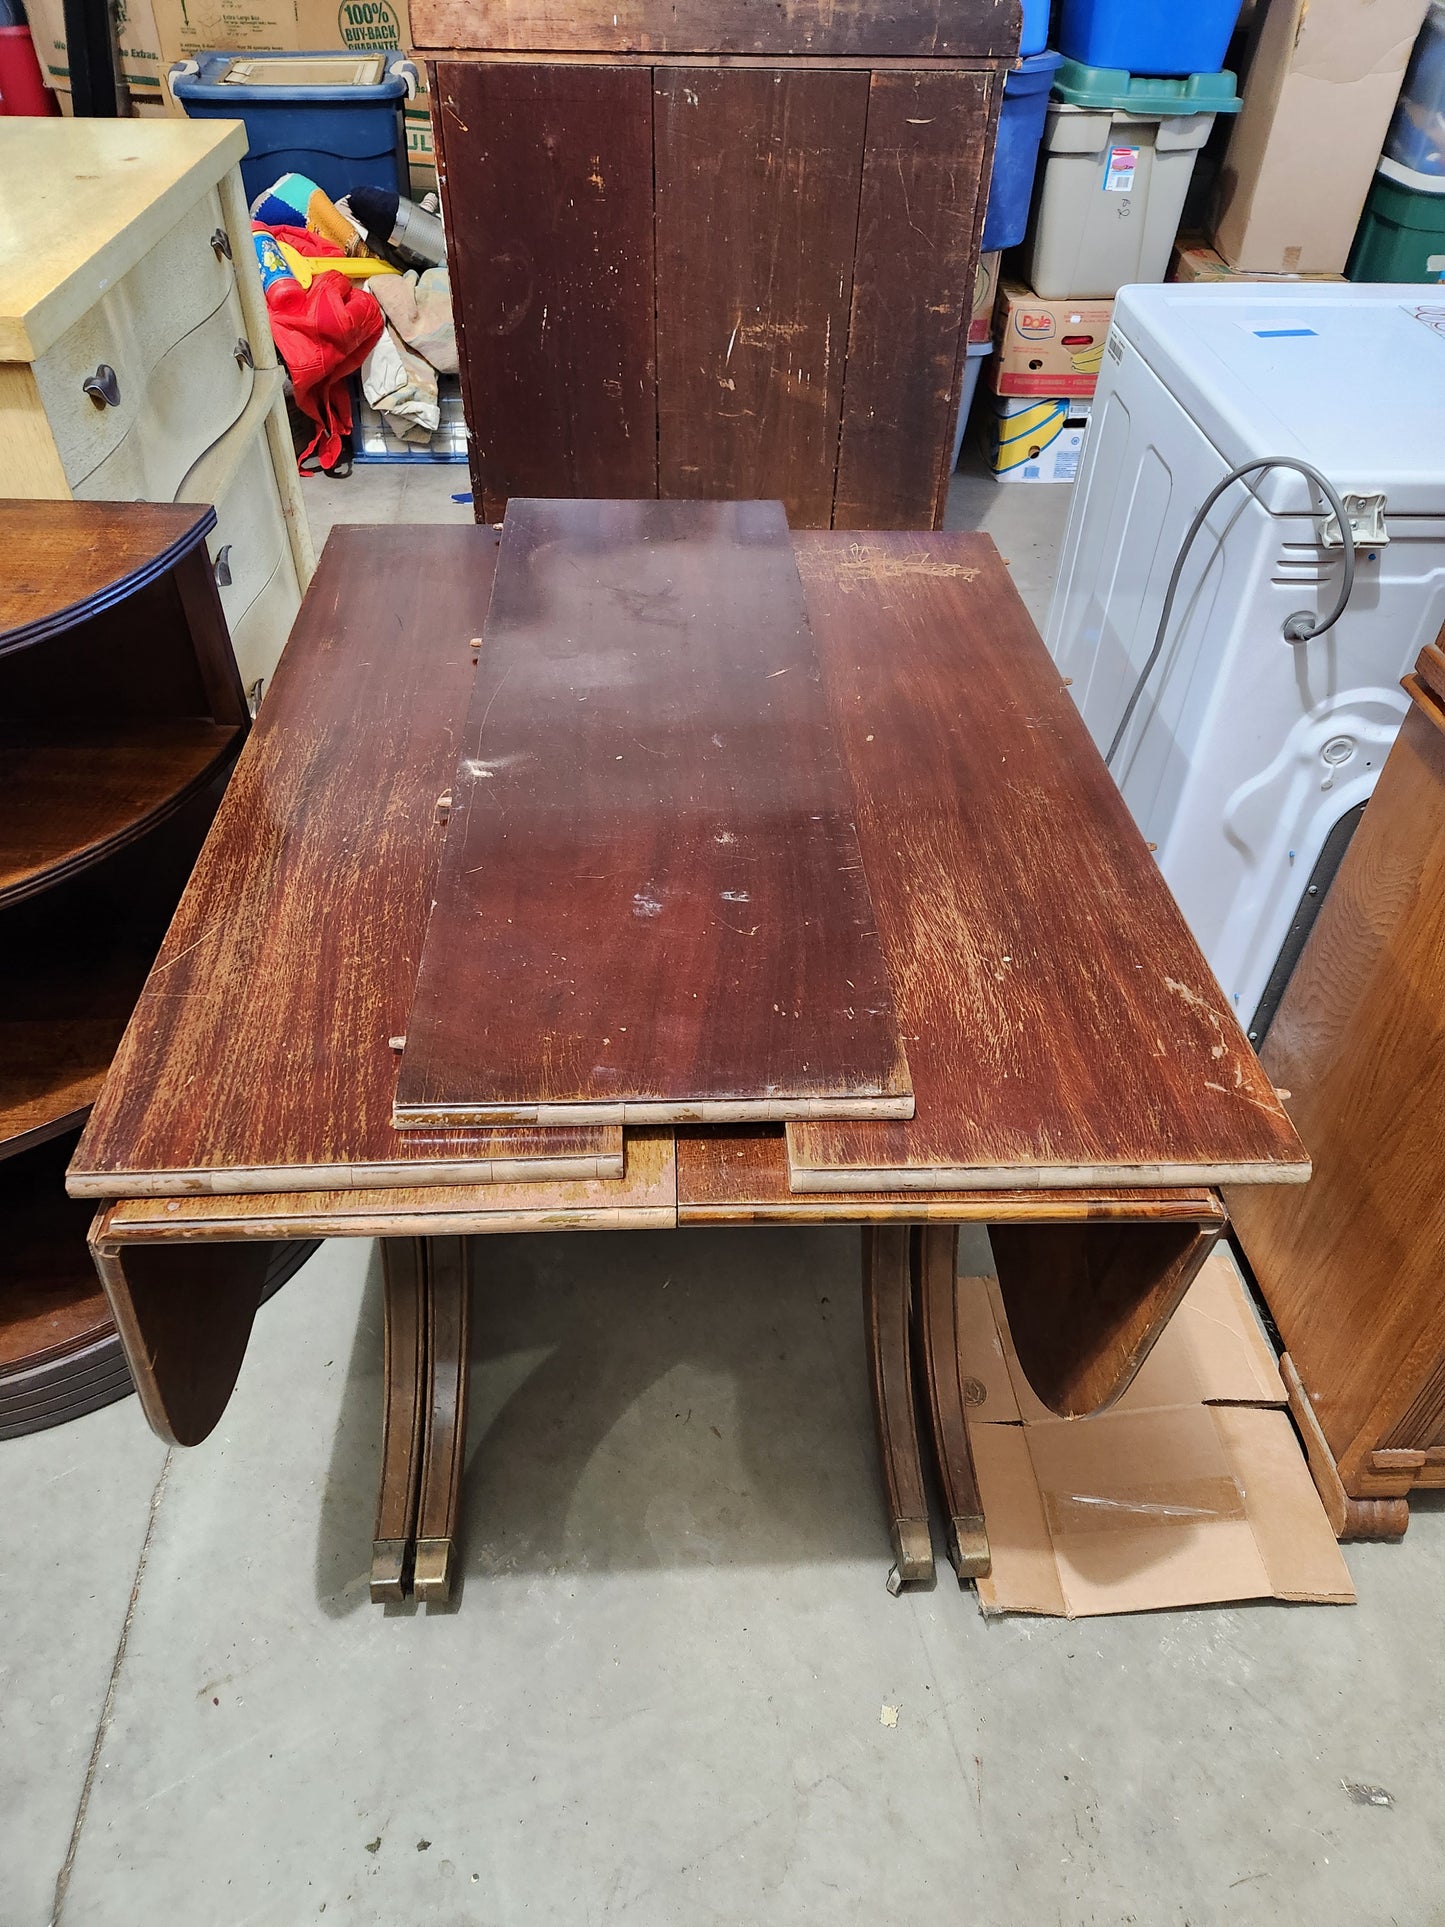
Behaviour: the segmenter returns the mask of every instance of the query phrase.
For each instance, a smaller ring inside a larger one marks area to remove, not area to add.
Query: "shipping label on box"
[[[990,383],[997,395],[1087,399],[1094,393],[1113,307],[1112,300],[1043,300],[1019,283],[1005,284],[995,316],[995,351],[990,370]]]

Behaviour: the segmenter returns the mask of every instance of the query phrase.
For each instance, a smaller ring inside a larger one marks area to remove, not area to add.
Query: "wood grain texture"
[[[1081,1417],[1106,1409],[1125,1392],[1198,1272],[1220,1232],[1220,1224],[1065,1225],[996,1224],[990,1231],[999,1285],[1016,1353],[1031,1387],[1043,1403],[1060,1416]]]
[[[432,70],[432,101],[451,260],[475,499],[479,519],[495,520],[511,495],[657,495],[651,76],[647,68],[512,66],[442,62]]]
[[[873,73],[870,80],[847,342],[847,364],[832,523],[837,528],[916,529],[940,526],[952,462],[963,362],[1002,76],[957,71]]]
[[[1309,1467],[1332,1530],[1340,1541],[1399,1539],[1409,1527],[1409,1501],[1402,1496],[1357,1499],[1346,1491],[1315,1411],[1287,1351],[1279,1357],[1279,1370],[1286,1389],[1290,1411],[1305,1447]]]
[[[934,1458],[948,1531],[948,1554],[960,1582],[985,1576],[991,1568],[991,1555],[969,1437],[967,1411],[968,1399],[959,1341],[957,1257],[957,1227],[931,1225],[917,1228],[911,1233],[911,1260],[915,1275],[915,1338],[930,1421]]]
[[[424,1242],[427,1312],[425,1441],[418,1502],[413,1588],[417,1599],[444,1606],[451,1595],[461,1489],[465,1458],[469,1370],[469,1318],[472,1246],[461,1236],[431,1237]]]
[[[0,581],[0,654],[31,645],[84,622],[168,573],[182,556],[199,547],[216,521],[213,509],[143,503],[74,503],[64,508],[37,501],[0,501],[0,553],[5,559]]]
[[[397,1082],[395,1119],[432,1128],[478,1121],[663,1123],[825,1114],[906,1115],[912,1104],[842,767],[822,692],[786,526],[777,503],[513,502],[453,791],[455,802]]]
[[[388,1040],[404,1032],[442,836],[435,803],[449,782],[495,564],[496,540],[490,531],[431,526],[388,545],[382,531],[351,528],[334,533],[286,653],[81,1143],[69,1179],[76,1195],[112,1196],[236,1189],[338,1189],[389,1182],[459,1184],[534,1175],[577,1179],[621,1168],[620,1132],[395,1134],[389,1121],[397,1058]]]
[[[720,499],[780,498],[793,528],[831,525],[868,88],[866,72],[672,67],[654,71],[657,248],[659,493],[665,497]]]
[[[423,1241],[413,1237],[382,1240],[384,1329],[382,1448],[369,1589],[372,1603],[396,1603],[409,1592],[425,1438],[426,1319],[425,1254]]]
[[[1046,1190],[1038,1188],[946,1192],[906,1190],[809,1193],[792,1190],[784,1131],[780,1126],[691,1127],[677,1132],[678,1222],[683,1225],[718,1224],[905,1223],[1110,1222],[1119,1221],[1225,1225],[1225,1214],[1214,1193],[1204,1189],[1155,1191],[1138,1189]]]
[[[1315,1158],[1315,1179],[1299,1202],[1242,1191],[1228,1194],[1238,1233],[1349,1495],[1358,1499],[1395,1496],[1415,1481],[1372,1464],[1375,1450],[1431,1447],[1445,1417],[1445,1297],[1440,1288],[1440,1250],[1445,1237],[1445,1201],[1439,1181],[1439,1120],[1445,1096],[1445,713],[1421,684],[1312,931],[1263,1046],[1265,1068],[1287,1092],[1290,1115]]]
[[[906,1583],[928,1583],[933,1577],[934,1563],[918,1436],[910,1333],[912,1286],[908,1229],[901,1227],[868,1227],[862,1235],[864,1320],[876,1438],[894,1558],[890,1591]]]
[[[909,1122],[791,1124],[787,1135],[794,1187],[805,1190],[1009,1188],[1304,1181],[1309,1163],[1264,1072],[1245,1041],[989,540],[979,535],[794,534],[828,698],[856,787],[859,834],[912,1071],[916,1110]]]
[[[149,723],[126,719],[106,724],[0,725],[0,908],[75,874],[124,847],[185,804],[224,766],[239,744],[240,727],[190,718]]]
[[[623,1177],[546,1183],[485,1184],[270,1194],[131,1199],[105,1208],[102,1235],[111,1244],[329,1237],[418,1237],[565,1230],[664,1229],[677,1223],[677,1192],[673,1134],[666,1130],[627,1132]]]
[[[778,55],[840,54],[922,56],[1015,55],[1021,34],[1019,0],[867,0],[412,0],[409,17],[416,47],[532,51],[596,50],[621,53],[709,52]]]

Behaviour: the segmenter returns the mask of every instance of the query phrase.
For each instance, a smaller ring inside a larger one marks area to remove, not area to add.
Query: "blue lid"
[[[1050,50],[1022,58],[1017,66],[1008,72],[1005,79],[1005,92],[1009,94],[1030,93],[1046,89],[1052,84],[1053,77],[1062,62],[1062,55]]]
[[[217,105],[232,101],[238,105],[299,103],[323,101],[374,102],[398,100],[408,92],[408,77],[416,72],[397,49],[342,50],[330,49],[268,52],[201,51],[170,68],[169,82],[175,98]],[[357,80],[357,74],[370,71],[376,79]],[[226,77],[238,69],[235,79]]]

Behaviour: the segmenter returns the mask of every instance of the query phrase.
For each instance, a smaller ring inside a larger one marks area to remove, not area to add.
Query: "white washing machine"
[[[1303,610],[1323,621],[1342,581],[1343,549],[1324,545],[1325,500],[1303,476],[1281,469],[1232,484],[1212,509],[1185,563],[1166,639],[1111,768],[1200,944],[1247,1030],[1259,1039],[1408,705],[1398,681],[1445,622],[1445,300],[1425,286],[1320,284],[1128,286],[1117,299],[1047,627],[1047,642],[1100,749],[1107,750],[1152,647],[1171,571],[1190,522],[1212,486],[1234,466],[1260,456],[1287,455],[1313,463],[1342,494],[1372,499],[1352,520],[1359,534],[1357,576],[1348,608],[1326,635],[1298,644],[1284,639],[1286,619]]]

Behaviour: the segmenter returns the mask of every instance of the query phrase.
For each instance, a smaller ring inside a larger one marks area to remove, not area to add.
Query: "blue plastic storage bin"
[[[416,88],[416,68],[399,51],[352,54],[331,51],[256,53],[202,52],[169,70],[170,89],[188,117],[238,119],[246,125],[249,151],[240,163],[246,198],[251,202],[289,171],[307,176],[335,201],[361,185],[410,194],[403,107]]]
[[[1212,72],[1221,69],[1243,0],[1102,0],[1061,0],[1056,44],[1064,55],[1087,66],[1122,69],[1136,75],[1177,75]]]
[[[1050,14],[1050,0],[1023,0],[1022,11],[1022,27],[1019,53],[1025,56],[1035,54],[1044,50],[1047,42]]]
[[[1045,122],[1050,88],[1062,56],[1048,50],[1029,57],[1007,75],[998,128],[981,248],[986,251],[1011,247],[1024,240],[1038,155]]]
[[[1415,173],[1445,177],[1445,0],[1433,0],[1415,45],[1383,151],[1385,158]]]

